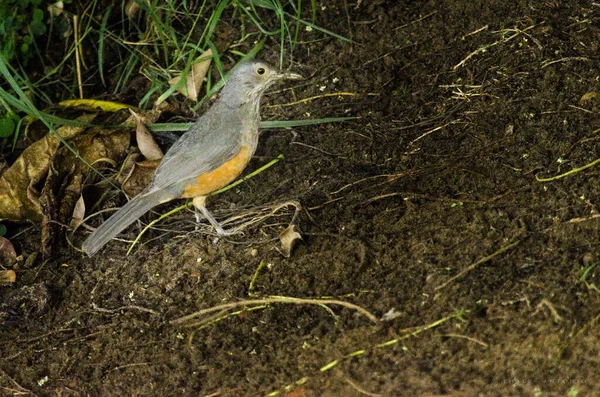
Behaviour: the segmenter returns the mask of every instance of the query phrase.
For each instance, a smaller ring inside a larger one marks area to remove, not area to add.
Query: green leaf
[[[15,129],[15,124],[13,120],[10,116],[7,116],[7,117],[0,119],[0,138],[6,138],[10,136],[14,133]]]
[[[39,21],[33,21],[29,26],[29,30],[34,36],[38,36],[44,34],[46,31],[46,27],[44,23]]]
[[[9,16],[5,18],[3,22],[3,29],[5,29],[7,33],[8,32],[12,29],[13,29],[13,25],[15,20],[12,16]]]
[[[7,229],[5,225],[4,224],[0,224],[0,237],[4,237],[2,236],[6,235]]]
[[[33,11],[33,21],[35,21],[39,22],[43,21],[43,17],[44,17],[42,9],[36,8]]]

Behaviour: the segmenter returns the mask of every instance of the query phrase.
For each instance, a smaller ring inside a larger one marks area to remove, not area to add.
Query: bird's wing
[[[215,104],[208,112],[197,120],[190,128],[168,151],[155,172],[149,191],[164,189],[183,191],[186,181],[214,170],[218,168],[238,153],[241,148],[241,133],[243,125],[238,112],[228,107]]]

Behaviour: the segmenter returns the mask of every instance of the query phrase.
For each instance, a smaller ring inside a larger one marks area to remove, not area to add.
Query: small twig
[[[266,108],[275,108],[288,107],[297,105],[305,103],[318,99],[330,97],[355,96],[354,97],[363,95],[370,96],[378,96],[378,93],[371,93],[361,94],[349,92],[336,92],[332,93],[326,93],[306,98],[293,102],[283,104],[263,106]]]
[[[280,296],[262,299],[247,300],[219,305],[198,311],[193,313],[170,321],[169,323],[173,325],[181,324],[188,321],[201,316],[215,312],[254,305],[265,305],[275,303],[308,304],[311,305],[339,305],[357,311],[366,317],[374,323],[378,325],[379,321],[376,316],[375,316],[365,309],[357,305],[345,301],[330,299],[309,299]]]
[[[457,279],[463,276],[469,272],[473,270],[479,266],[491,260],[505,252],[515,247],[520,244],[523,240],[518,240],[501,248],[492,254],[483,258],[476,262],[470,265],[462,271],[445,282],[439,286],[435,287],[435,291],[437,291],[444,288]]]
[[[399,192],[394,192],[390,193],[384,194],[369,198],[362,203],[360,204],[364,205],[368,205],[371,204],[376,201],[391,197],[400,196],[404,195],[403,194]]]
[[[394,30],[398,30],[416,23],[428,18],[438,13],[438,11],[434,11],[432,12],[408,23],[395,28],[394,29]],[[357,3],[360,4],[361,0]],[[358,5],[355,7],[358,8]]]
[[[312,145],[304,144],[306,143],[298,142],[295,141],[290,143],[293,144],[298,145],[310,148],[324,154],[337,157],[342,157],[342,155],[329,152],[326,151],[322,149],[316,147]]]
[[[558,314],[558,312],[552,303],[550,302],[546,299],[542,299],[538,305],[537,304],[536,309],[532,315],[533,316],[537,314],[544,306],[548,308],[553,317],[555,322],[558,323],[562,322],[563,318]]]
[[[489,346],[488,344],[472,337],[467,336],[465,335],[450,333],[446,334],[443,334],[442,336],[458,338],[465,339],[478,344],[486,348],[490,347]]]
[[[55,330],[44,333],[44,334],[29,338],[20,339],[16,339],[0,340],[0,346],[8,344],[25,343],[29,343],[37,341],[48,337],[49,336],[59,333],[64,332],[70,332],[76,330],[73,328],[66,328],[68,329],[63,329]]]
[[[98,306],[94,303],[91,304],[91,305],[93,309],[99,312],[106,313],[114,313],[123,310],[136,310],[153,314],[158,315],[159,313],[151,309],[135,305],[129,305],[121,306],[117,308],[113,309],[108,309],[102,308]]]
[[[585,57],[564,57],[566,58],[561,58],[556,60],[543,62],[541,68],[544,68],[553,64],[570,61],[590,61],[590,59]]]
[[[25,393],[32,396],[38,396],[30,390],[22,386],[17,382],[9,375],[4,371],[5,370],[0,369],[0,374],[1,374],[6,377],[18,388],[20,392]]]
[[[476,34],[488,29],[489,27],[489,25],[486,25],[478,29],[463,36],[463,38],[465,38]]]
[[[225,225],[232,224],[239,230],[248,228],[252,226],[260,223],[271,217],[275,217],[277,212],[292,205],[295,209],[294,214],[289,224],[293,224],[302,208],[301,204],[298,202],[293,200],[281,203],[265,206],[261,208],[240,212],[236,215],[230,217],[221,224]],[[251,218],[247,220],[246,218]]]
[[[532,25],[522,30],[509,29],[503,31],[516,31],[516,33],[512,35],[507,38],[503,38],[493,43],[484,45],[467,55],[468,56],[452,68],[456,70],[460,67],[465,65],[468,60],[480,53],[486,52],[490,48],[502,43],[505,43],[523,34],[528,30],[532,29],[536,25]]]
[[[594,214],[587,217],[581,217],[573,218],[565,222],[568,223],[579,223],[589,221],[595,219],[600,218],[600,214]]]
[[[403,176],[409,175],[406,173],[400,173],[396,174],[384,174],[367,177],[353,182],[346,185],[335,191],[329,193],[329,194],[334,195],[341,193],[344,190],[351,187],[363,182],[378,178],[389,178],[387,179],[389,180],[385,182],[391,182],[396,180]]]
[[[427,131],[418,137],[412,140],[409,144],[409,145],[413,145],[414,143],[427,136],[434,132],[438,131],[450,125],[452,125],[460,122],[463,120],[457,119],[459,120],[454,120],[447,123],[441,126],[439,126],[428,131]]]
[[[346,382],[353,388],[358,392],[361,394],[372,397],[380,397],[383,395],[381,394],[373,393],[366,390],[359,385],[347,376],[344,376],[342,372],[338,371],[339,374],[345,382]]]
[[[73,23],[75,47],[75,55],[77,75],[78,84],[80,100],[84,98],[83,87],[82,79],[80,54],[81,50],[81,45],[79,41],[78,24],[78,16],[74,14],[73,19]]]
[[[109,372],[115,371],[121,369],[132,367],[141,366],[146,366],[151,364],[148,362],[143,362],[141,363],[134,363],[118,366],[110,370]]]
[[[575,335],[574,337],[576,338],[583,334],[584,333],[593,326],[600,321],[600,314],[599,314],[589,322],[584,325]]]
[[[569,104],[571,105],[567,105],[570,107],[577,110],[582,111],[589,114],[594,114],[594,112],[584,108],[577,106],[573,105]]]

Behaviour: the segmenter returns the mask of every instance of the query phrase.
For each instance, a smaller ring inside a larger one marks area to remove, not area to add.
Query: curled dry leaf
[[[60,224],[57,222],[59,210],[58,211],[59,201],[52,186],[57,186],[60,182],[60,175],[51,168],[40,195],[39,202],[43,218],[41,232],[41,251],[44,258],[48,258],[52,256],[52,246],[57,237],[60,230]]]
[[[8,239],[4,237],[0,237],[0,265],[5,267],[9,267],[13,265],[17,260],[17,256],[13,244]]]
[[[78,112],[82,115],[75,119],[83,124],[79,126],[62,126],[55,131],[71,146],[65,147],[54,133],[48,133],[42,123],[33,119],[27,129],[24,138],[31,141],[15,162],[3,170],[0,176],[0,218],[18,222],[28,221],[42,223],[42,252],[47,256],[51,254],[50,249],[65,224],[75,224],[81,220],[83,211],[81,197],[84,181],[91,175],[95,175],[85,163],[94,164],[107,162],[118,163],[124,157],[131,145],[131,130],[122,128],[104,128],[98,126],[107,125],[116,125],[135,126],[135,119],[124,110],[128,105],[105,101],[78,100],[61,102],[60,107],[71,113]],[[154,120],[161,115],[159,111],[147,117]],[[97,126],[88,127],[92,123]]]
[[[75,111],[80,111],[82,115],[75,119],[83,124],[79,126],[62,126],[55,131],[71,146],[65,147],[54,133],[48,133],[42,123],[33,119],[27,129],[24,137],[31,141],[14,163],[0,171],[0,218],[17,222],[28,221],[42,223],[42,253],[46,256],[51,255],[51,248],[65,224],[77,225],[83,218],[84,204],[81,198],[84,182],[90,175],[96,176],[85,163],[94,164],[109,162],[117,164],[124,157],[131,146],[131,130],[126,128],[110,128],[98,127],[105,125],[123,125],[128,127],[136,125],[136,118],[124,110],[128,105],[105,101],[78,100],[61,102],[60,106],[67,109],[71,114]],[[161,111],[151,112],[142,115],[144,122],[154,122],[160,115]],[[88,127],[92,123],[97,126]]]
[[[72,216],[71,219],[70,226],[74,229],[76,228],[82,223],[85,216],[85,202],[82,195],[81,194],[79,198],[77,201],[73,210]]]
[[[140,115],[135,112],[131,109],[129,109],[130,113],[131,113],[135,120],[136,126],[136,138],[140,152],[142,153],[147,160],[160,160],[164,155],[162,151],[154,139],[152,135],[148,130],[144,124]]]
[[[178,92],[195,102],[198,102],[198,96],[204,80],[209,69],[212,60],[213,54],[211,49],[209,49],[195,59],[188,74],[187,73],[185,84],[183,84],[178,88]],[[173,86],[179,82],[182,76],[178,76],[169,80],[169,84]]]
[[[587,92],[580,98],[579,103],[581,106],[586,105],[590,103],[595,103],[599,102],[600,98],[600,95],[596,92]]]
[[[48,6],[47,9],[51,16],[55,17],[60,15],[63,13],[64,9],[64,4],[62,0]]]
[[[63,146],[58,149],[53,158],[40,198],[43,217],[42,230],[42,252],[45,258],[52,255],[51,250],[60,235],[63,228],[61,225],[70,224],[74,210],[82,193],[84,182],[89,174],[96,175],[68,148]],[[95,164],[102,159],[106,159],[117,162],[123,158],[131,144],[131,131],[127,129],[118,129],[99,127],[92,127],[69,140],[69,143],[88,164]],[[97,113],[94,123],[98,125],[122,125],[130,117],[127,111],[122,111]],[[99,104],[95,104],[96,109]]]
[[[156,169],[160,163],[160,160],[150,160],[138,162],[135,162],[135,156],[131,156],[131,160],[126,160],[125,169],[121,183],[126,194],[132,197],[137,195],[143,191],[150,181]]]
[[[4,285],[8,285],[13,283],[16,282],[16,273],[12,270],[0,270],[0,286]]]
[[[290,256],[295,244],[298,240],[302,240],[302,235],[295,229],[297,229],[296,225],[290,225],[279,235],[281,246],[279,252],[288,259]]]
[[[379,320],[383,321],[381,322],[390,321],[402,315],[402,313],[396,311],[395,308],[390,309],[390,310],[383,314],[382,318]]]
[[[129,0],[125,5],[125,13],[127,16],[130,22],[136,20],[138,14],[141,8],[138,3],[134,0]]]
[[[25,149],[21,155],[0,177],[0,218],[18,222],[23,221],[31,221],[38,222],[42,220],[42,213],[39,200],[40,193],[36,187],[46,176],[53,158],[60,145],[60,141],[55,134],[48,134],[41,139],[35,142]],[[57,129],[57,133],[67,140],[76,137],[84,131],[86,127],[64,126]],[[77,118],[84,123],[90,123],[97,115],[89,114]]]

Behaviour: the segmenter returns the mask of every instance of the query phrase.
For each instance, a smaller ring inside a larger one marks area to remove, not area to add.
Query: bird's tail
[[[165,196],[164,192],[160,191],[149,193],[142,193],[131,200],[97,228],[83,243],[82,249],[91,257],[113,238],[136,220],[155,206],[163,202],[170,201]]]

